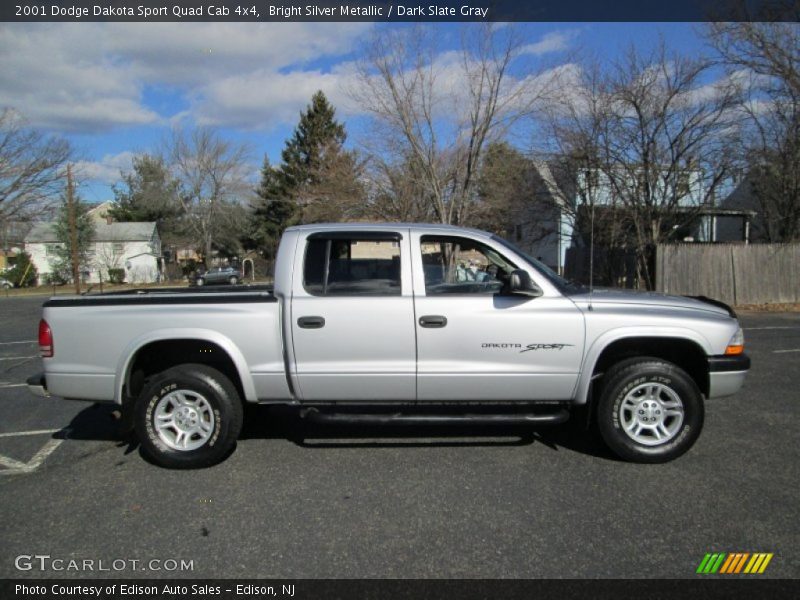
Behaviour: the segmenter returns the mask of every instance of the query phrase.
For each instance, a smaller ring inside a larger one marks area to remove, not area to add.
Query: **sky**
[[[120,180],[120,172],[129,170],[133,154],[154,150],[174,126],[208,125],[217,128],[223,137],[249,144],[252,150],[254,179],[266,153],[274,164],[312,94],[320,88],[328,96],[348,130],[350,145],[357,145],[369,131],[364,111],[346,95],[352,83],[353,67],[375,27],[407,27],[403,24],[344,23],[4,23],[0,24],[0,107],[15,107],[34,128],[67,138],[76,149],[82,197],[91,204],[113,199],[112,185]],[[571,63],[577,55],[612,60],[632,44],[645,49],[663,37],[669,47],[690,55],[704,51],[700,25],[689,23],[517,23],[531,59],[548,69]],[[443,52],[458,49],[462,24],[427,24],[437,29]]]

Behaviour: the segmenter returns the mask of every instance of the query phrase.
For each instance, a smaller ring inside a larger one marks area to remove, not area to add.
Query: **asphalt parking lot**
[[[566,427],[536,432],[510,428],[413,430],[302,427],[295,419],[257,407],[247,411],[243,438],[226,462],[206,470],[182,472],[162,469],[145,461],[133,439],[118,436],[108,406],[33,397],[22,384],[41,368],[35,339],[42,298],[0,298],[0,578],[85,576],[241,578],[456,578],[691,577],[707,552],[774,552],[764,577],[800,578],[800,313],[746,314],[741,316],[753,365],[744,390],[734,397],[707,402],[705,429],[697,444],[686,456],[666,465],[633,465],[615,460],[602,446]],[[126,561],[124,569],[108,572],[18,571],[15,558],[36,553],[67,560]],[[151,560],[192,561],[192,570],[165,571],[141,566]]]

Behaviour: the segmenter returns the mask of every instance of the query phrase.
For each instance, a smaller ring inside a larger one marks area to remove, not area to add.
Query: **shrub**
[[[122,268],[108,268],[108,278],[110,283],[115,284],[119,284],[124,283],[125,277],[125,270]]]
[[[38,275],[37,271],[30,258],[30,255],[25,252],[21,252],[16,258],[14,266],[6,270],[3,277],[11,282],[18,287],[25,287],[35,285]]]
[[[181,267],[184,276],[192,276],[197,269],[198,265],[197,261],[190,259],[183,263]]]
[[[58,271],[55,271],[50,273],[44,274],[42,278],[42,283],[45,285],[63,285],[67,283],[67,279]]]

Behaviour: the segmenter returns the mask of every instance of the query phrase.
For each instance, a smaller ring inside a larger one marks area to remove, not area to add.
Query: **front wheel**
[[[242,426],[242,405],[236,389],[227,377],[215,369],[200,364],[187,364],[168,369],[157,375],[148,383],[137,401],[135,409],[135,426],[142,448],[155,463],[168,468],[200,468],[210,466],[222,460],[235,444]]]
[[[653,358],[627,361],[612,368],[606,376],[597,411],[597,425],[605,442],[614,453],[626,460],[643,463],[660,463],[672,460],[682,455],[694,444],[702,428],[704,417],[703,398],[695,383],[687,373],[674,364]]]
[[[238,278],[235,276],[231,276],[229,279],[229,284],[232,285],[236,285],[238,282]]]

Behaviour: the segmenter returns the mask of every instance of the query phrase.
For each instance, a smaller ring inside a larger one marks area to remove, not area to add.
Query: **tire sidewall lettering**
[[[221,429],[222,420],[220,412],[217,407],[213,407],[213,411],[215,416],[215,428],[213,433],[210,439],[201,449],[205,447],[213,447],[218,439]]]

